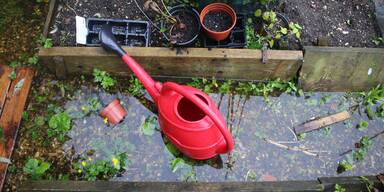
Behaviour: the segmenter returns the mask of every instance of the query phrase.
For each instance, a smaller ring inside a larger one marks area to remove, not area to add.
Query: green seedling
[[[257,177],[257,175],[255,171],[251,170],[249,170],[246,175],[245,179],[247,180],[245,181],[256,181]]]
[[[192,78],[192,82],[188,83],[188,85],[196,88],[199,89],[203,90],[205,93],[209,93],[213,91],[218,88],[218,84],[216,80],[214,79],[211,80],[211,81],[205,78],[200,79],[198,78]]]
[[[193,164],[196,163],[192,160],[185,159],[182,157],[176,157],[175,159],[171,160],[170,165],[172,172],[177,172],[179,171],[182,175],[180,179],[183,181],[189,181],[189,180],[193,181],[197,181],[196,172],[196,171]],[[192,162],[192,166],[191,164]]]
[[[266,33],[267,34],[260,38],[262,44],[268,44],[269,48],[273,48],[276,42],[281,40],[283,37],[288,36],[293,36],[298,39],[300,40],[302,27],[298,24],[292,22],[287,25],[289,26],[284,26],[282,21],[279,21],[279,17],[277,15],[274,11],[266,11],[262,14],[260,9],[259,9],[254,12],[254,16],[262,18],[264,27]]]
[[[13,68],[17,68],[17,67],[21,66],[21,62],[17,60],[13,61],[8,65]]]
[[[384,38],[382,37],[378,37],[372,40],[372,41],[376,46],[383,45],[384,43]]]
[[[67,113],[63,112],[56,114],[51,117],[48,124],[49,126],[47,130],[48,137],[52,138],[53,137],[57,138],[60,142],[64,142],[65,141],[67,132],[71,129],[71,118]]]
[[[27,63],[31,65],[36,65],[38,62],[38,56],[36,55],[31,56],[33,57],[28,58]]]
[[[263,38],[262,38],[254,32],[253,22],[251,18],[248,18],[246,26],[246,40],[247,38],[246,47],[249,49],[262,49],[263,45]],[[258,12],[257,14],[259,14]],[[256,12],[255,13],[256,15]],[[260,14],[261,16],[261,13]]]
[[[96,68],[93,71],[94,82],[98,83],[100,84],[102,88],[107,90],[111,88],[115,85],[117,81],[109,74],[105,71],[100,70]]]
[[[41,179],[42,177],[50,167],[51,166],[50,163],[33,158],[29,158],[25,164],[23,168],[23,172],[28,175],[33,179],[36,180]]]
[[[365,184],[367,191],[368,191],[370,192],[375,191],[374,182],[369,180],[369,179],[363,176],[360,176],[360,180],[363,181],[361,182]]]
[[[356,148],[357,149],[352,150],[352,154],[348,154],[345,160],[342,160],[339,164],[338,171],[336,172],[341,173],[345,171],[352,170],[353,168],[353,163],[355,162],[359,162],[364,160],[369,150],[372,148],[373,144],[372,140],[368,137],[367,136],[363,136],[359,141],[359,142],[355,144]]]
[[[366,121],[362,121],[358,123],[360,124],[357,125],[357,129],[361,131],[363,131],[367,129],[369,125],[370,124]]]
[[[136,77],[132,76],[131,77],[129,81],[129,84],[128,91],[132,96],[139,97],[143,95],[144,94],[144,90],[142,85],[140,81]]]
[[[37,43],[47,49],[50,48],[54,47],[53,46],[53,40],[49,38],[47,38],[43,35],[41,34],[37,41]]]
[[[16,79],[17,74],[15,73],[17,72],[13,71],[9,74],[8,75],[9,80],[13,80]]]
[[[120,154],[112,156],[111,160],[96,160],[96,161],[91,158],[85,159],[81,159],[76,163],[72,164],[73,169],[77,170],[78,174],[83,178],[88,181],[104,180],[108,180],[117,174],[122,172],[126,169],[127,163],[127,154],[125,153],[120,153]]]
[[[219,88],[218,88],[220,93],[227,94],[231,93],[231,87],[232,83],[231,80],[227,80],[229,81],[226,81],[219,86]]]
[[[102,106],[102,105],[97,97],[93,97],[88,100],[88,104],[81,107],[81,108],[85,115],[86,115],[92,112],[97,112]]]
[[[383,85],[379,85],[372,89],[367,92],[363,92],[359,93],[359,97],[360,97],[362,101],[360,102],[363,104],[366,113],[369,118],[372,119],[376,116],[379,117],[384,117],[384,87]],[[376,111],[373,110],[374,107],[377,106]]]
[[[343,161],[339,162],[339,166],[338,167],[337,172],[340,173],[354,169],[353,168],[353,164],[346,160],[341,160]]]
[[[302,141],[303,140],[306,138],[306,133],[302,133],[297,135],[298,140]]]
[[[337,184],[336,183],[334,192],[346,192],[346,189],[341,186],[342,185]]]
[[[157,124],[157,118],[154,116],[150,116],[146,118],[144,122],[140,128],[140,132],[144,134],[144,135],[151,136],[155,133],[156,128]]]

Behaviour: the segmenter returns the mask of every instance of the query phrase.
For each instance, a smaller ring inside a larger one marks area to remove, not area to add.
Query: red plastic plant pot
[[[120,99],[116,99],[106,106],[100,114],[103,118],[107,118],[110,123],[114,125],[120,123],[124,118],[127,114],[126,110],[124,109],[120,103]]]
[[[224,3],[213,3],[208,5],[201,11],[200,18],[200,22],[205,32],[208,37],[217,41],[220,41],[226,39],[230,34],[232,30],[236,24],[237,18],[236,13],[233,8],[228,5]],[[228,29],[224,31],[219,32],[213,31],[209,29],[205,26],[203,21],[204,21],[205,16],[212,11],[221,11],[226,13],[231,17],[232,23],[231,27]]]

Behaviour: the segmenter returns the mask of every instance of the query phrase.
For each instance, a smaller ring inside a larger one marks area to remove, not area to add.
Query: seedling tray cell
[[[245,47],[246,43],[245,19],[245,15],[237,15],[237,21],[235,26],[230,35],[227,39],[220,41],[216,41],[205,36],[203,36],[204,47],[209,48],[241,48]]]
[[[87,39],[86,41],[86,45],[91,46],[100,46],[101,42],[99,36],[99,32],[101,31],[104,24],[108,24],[112,25],[112,32],[115,36],[117,40],[118,44],[123,46],[140,47],[148,47],[150,39],[150,28],[149,23],[145,21],[127,20],[106,19],[94,18],[86,18],[86,24],[88,31]]]

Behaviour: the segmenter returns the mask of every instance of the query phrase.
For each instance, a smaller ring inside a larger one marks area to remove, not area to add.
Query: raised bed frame
[[[277,78],[288,80],[295,78],[299,73],[299,80],[305,91],[360,91],[367,90],[379,84],[384,82],[384,49],[366,48],[310,47],[305,47],[303,51],[271,50],[264,51],[258,50],[236,49],[177,48],[172,49],[168,48],[149,47],[143,48],[131,48],[125,47],[126,51],[131,55],[156,79],[189,79],[193,77],[198,77],[239,80],[258,81]],[[60,78],[65,78],[70,75],[79,74],[91,74],[94,67],[104,70],[116,75],[124,76],[131,74],[129,69],[113,54],[105,52],[101,47],[55,47],[50,49],[40,49],[39,55],[41,63],[46,66]],[[51,0],[49,10],[44,29],[44,35],[47,36],[49,29],[54,18],[58,0]]]
[[[267,51],[240,49],[218,49],[190,48],[176,49],[151,47],[145,48],[132,48],[126,47],[125,50],[129,53],[155,78],[168,79],[173,78],[189,79],[193,77],[204,77],[208,78],[256,81],[277,78],[288,80],[299,76],[302,87],[307,91],[359,91],[369,89],[384,81],[384,49],[312,47],[305,47],[305,51],[294,51],[272,50]],[[210,183],[175,183],[141,182],[111,182],[59,181],[28,181],[21,186],[20,191],[68,191],[72,190],[81,191],[102,191],[106,190],[119,191],[150,191],[154,190],[175,191],[181,190],[192,191],[267,191],[275,190],[284,191],[333,191],[336,183],[346,187],[348,191],[363,191],[367,189],[358,177],[337,177],[335,178],[320,178],[314,181],[260,182]],[[104,70],[116,75],[125,76],[131,74],[129,69],[113,54],[105,52],[102,48],[92,47],[54,47],[50,49],[40,49],[39,54],[41,63],[46,66],[61,79],[76,74],[91,74],[94,67]],[[47,35],[53,19],[58,1],[51,0],[49,11],[44,29],[44,35]],[[378,187],[384,188],[379,180],[375,177],[368,177]]]

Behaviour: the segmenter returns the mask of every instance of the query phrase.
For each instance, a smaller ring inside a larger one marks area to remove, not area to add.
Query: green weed
[[[136,77],[132,76],[131,77],[129,81],[129,83],[128,92],[133,96],[139,97],[143,95],[144,95],[144,91],[143,86],[140,81]]]
[[[33,158],[29,158],[25,164],[23,168],[23,172],[28,175],[33,179],[36,180],[41,179],[42,177],[50,167],[51,166],[50,163]]]
[[[85,115],[87,115],[92,112],[97,112],[100,108],[101,110],[102,105],[97,97],[93,97],[88,100],[87,105],[83,105],[81,108],[81,109]]]
[[[63,112],[59,113],[54,115],[49,119],[47,133],[49,138],[55,137],[56,138],[61,142],[63,142],[65,141],[67,132],[71,129],[71,118],[67,113]]]
[[[47,49],[52,48],[53,46],[53,40],[49,38],[46,38],[42,33],[38,39],[37,38],[37,43]]]
[[[16,73],[14,70],[9,74],[8,75],[9,80],[13,80],[16,79],[17,74]]]
[[[144,122],[140,128],[140,132],[144,134],[144,135],[151,136],[154,134],[157,126],[157,120],[156,116],[150,116],[146,118]]]
[[[355,144],[356,148],[357,149],[352,150],[351,153],[346,156],[346,159],[342,160],[339,164],[337,172],[340,173],[344,172],[345,171],[351,170],[353,169],[353,165],[355,162],[359,162],[364,160],[369,150],[372,148],[373,144],[372,140],[368,137],[367,136],[363,136],[359,141],[359,142]]]
[[[360,121],[358,125],[357,124],[357,129],[361,131],[363,131],[367,129],[369,125],[370,124],[366,121]]]
[[[115,85],[117,81],[113,78],[112,77],[110,74],[105,71],[100,70],[96,68],[93,71],[94,82],[95,82],[100,84],[102,88],[107,90],[111,88]]]
[[[121,153],[113,156],[110,161],[104,160],[94,160],[91,158],[85,159],[81,159],[77,162],[72,165],[73,169],[77,170],[77,171],[81,178],[83,178],[88,181],[104,180],[108,180],[117,174],[122,172],[126,169],[127,163],[127,154],[125,153]]]
[[[334,192],[346,192],[346,189],[341,186],[342,185],[337,184],[336,183]]]

